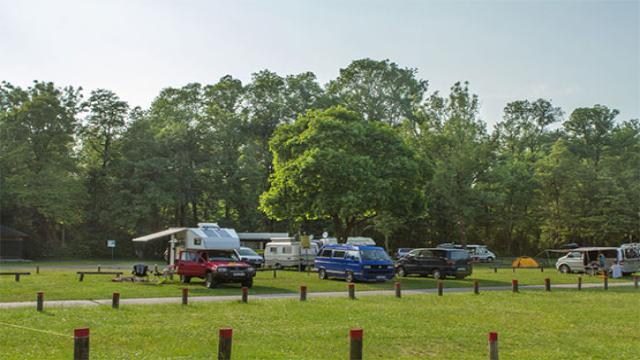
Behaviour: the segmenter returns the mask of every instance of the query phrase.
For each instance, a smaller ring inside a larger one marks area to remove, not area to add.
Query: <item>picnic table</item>
[[[15,276],[15,281],[18,282],[20,281],[20,276],[25,275],[30,275],[30,272],[0,272],[0,275],[11,276]]]
[[[79,275],[79,281],[82,282],[84,278],[85,275],[115,275],[119,278],[123,273],[123,272],[95,271],[79,271],[78,270],[77,275]]]

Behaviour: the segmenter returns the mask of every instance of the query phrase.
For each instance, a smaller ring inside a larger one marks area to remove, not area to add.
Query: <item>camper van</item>
[[[299,267],[304,270],[308,266],[313,266],[318,249],[318,245],[310,241],[310,247],[307,249],[303,248],[302,242],[296,242],[293,238],[287,237],[282,238],[272,238],[270,243],[266,244],[264,252],[265,267],[274,268]]]
[[[375,242],[372,238],[368,237],[348,237],[347,240],[346,244],[355,246],[359,245],[366,246],[376,246]]]
[[[559,258],[556,263],[556,269],[563,273],[570,273],[574,272],[587,273],[595,273],[601,270],[606,272],[618,258],[619,249],[615,247],[583,247],[570,250],[568,251],[567,255]],[[599,260],[600,253],[605,256],[605,268],[600,270]]]
[[[640,243],[630,243],[621,245],[618,251],[618,259],[622,267],[623,274],[629,274],[640,271]]]

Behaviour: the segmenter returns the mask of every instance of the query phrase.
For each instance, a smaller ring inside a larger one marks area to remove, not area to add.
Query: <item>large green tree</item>
[[[274,158],[274,172],[270,179],[270,188],[261,196],[261,208],[269,217],[279,220],[329,219],[333,222],[335,232],[341,241],[345,241],[355,227],[368,221],[384,212],[402,218],[416,212],[421,202],[421,193],[419,189],[419,166],[412,151],[395,131],[386,124],[366,121],[356,113],[338,107],[322,111],[312,111],[299,118],[295,123],[279,127],[270,143]]]

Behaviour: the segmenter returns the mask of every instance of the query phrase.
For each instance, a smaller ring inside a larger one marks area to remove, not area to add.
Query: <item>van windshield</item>
[[[249,248],[240,248],[239,250],[239,254],[243,256],[258,256],[258,254],[256,252]]]
[[[360,252],[363,260],[390,260],[389,256],[383,250],[379,249],[369,249],[365,250],[361,250]]]
[[[211,261],[239,261],[239,260],[234,251],[228,250],[209,250],[203,254],[203,259]]]

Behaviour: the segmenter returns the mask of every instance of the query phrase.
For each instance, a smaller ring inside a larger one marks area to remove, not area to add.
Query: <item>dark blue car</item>
[[[394,264],[382,247],[373,246],[336,244],[330,244],[323,247],[315,259],[314,265],[319,275],[320,279],[335,278],[345,278],[348,282],[359,281],[385,281],[394,278]]]

